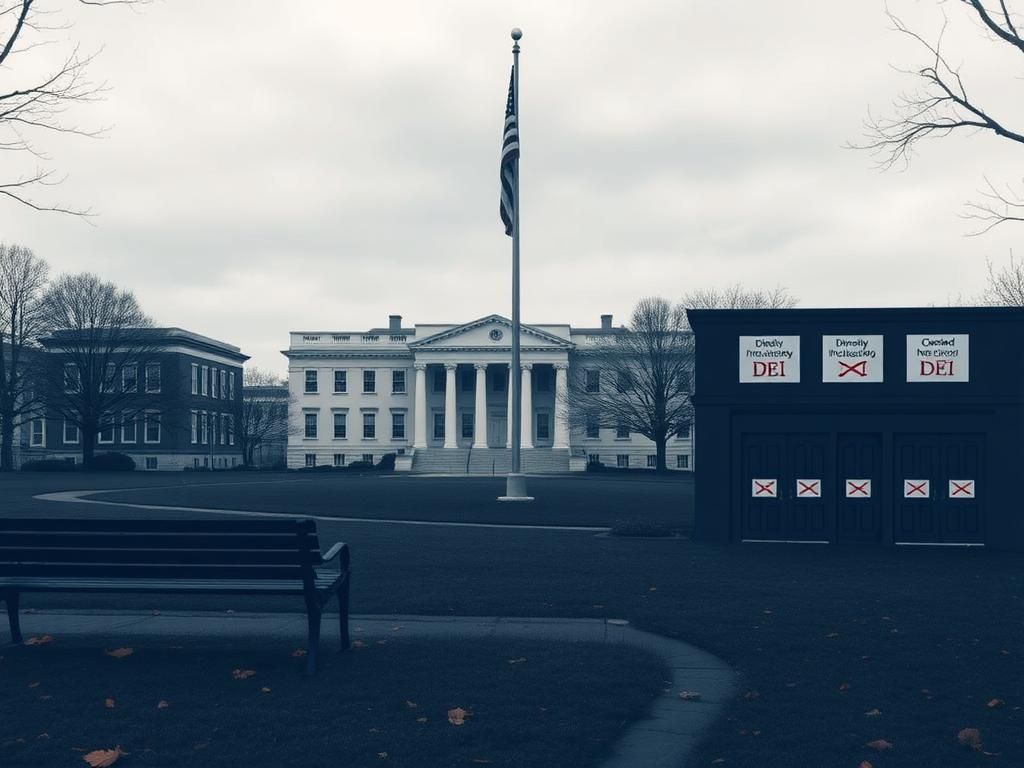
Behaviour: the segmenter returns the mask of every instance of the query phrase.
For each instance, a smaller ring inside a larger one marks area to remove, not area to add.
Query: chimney
[[[612,327],[612,314],[601,314],[601,330],[610,330]]]
[[[401,330],[402,319],[402,315],[389,315],[389,331],[396,332]]]

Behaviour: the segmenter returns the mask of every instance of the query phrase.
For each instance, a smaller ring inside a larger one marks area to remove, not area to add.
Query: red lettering
[[[954,361],[950,360],[929,361],[923,360],[920,363],[920,374],[922,377],[935,376],[954,376]]]
[[[785,363],[781,361],[760,362],[756,361],[753,364],[753,377],[785,377]]]

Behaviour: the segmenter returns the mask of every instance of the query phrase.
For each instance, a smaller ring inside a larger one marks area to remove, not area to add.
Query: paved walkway
[[[691,645],[635,629],[623,620],[530,618],[398,616],[351,616],[354,637],[394,637],[397,631],[409,638],[508,638],[565,642],[592,642],[629,645],[652,653],[661,658],[671,670],[671,688],[652,702],[648,719],[634,723],[616,745],[612,756],[601,768],[680,768],[687,765],[687,755],[736,690],[737,674],[721,660]],[[22,626],[25,636],[51,634],[66,641],[95,643],[106,637],[118,642],[173,639],[198,644],[257,638],[262,643],[279,640],[286,645],[305,642],[306,619],[304,614],[276,613],[142,613],[132,612],[39,610],[22,613]],[[331,614],[324,617],[322,644],[325,651],[338,642],[338,627]],[[682,700],[679,695],[681,691],[696,691],[702,695],[698,701]]]

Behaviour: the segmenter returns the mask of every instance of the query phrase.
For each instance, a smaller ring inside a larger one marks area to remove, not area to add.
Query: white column
[[[510,450],[512,446],[513,424],[513,408],[512,395],[511,378],[512,374],[511,369],[511,363],[505,365],[508,369],[508,374],[506,383],[507,395],[507,431],[506,448]]]
[[[554,419],[554,432],[553,449],[569,449],[569,441],[568,406],[566,399],[567,395],[567,363],[556,363],[554,366],[556,375]]]
[[[445,363],[446,375],[445,404],[445,435],[443,447],[447,449],[457,448],[456,371],[457,363]]]
[[[533,448],[532,436],[533,432],[532,391],[532,363],[521,363],[522,372],[521,385],[522,408],[521,417],[521,448],[526,449]]]
[[[487,448],[487,418],[486,395],[486,381],[487,363],[476,363],[474,365],[476,372],[475,411],[474,435],[473,448]]]
[[[427,404],[426,363],[415,363],[415,397],[414,430],[414,448],[427,448]]]

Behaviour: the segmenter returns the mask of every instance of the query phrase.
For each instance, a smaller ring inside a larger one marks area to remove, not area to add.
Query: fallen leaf
[[[858,768],[873,768],[872,764],[866,760],[861,762]]]
[[[376,641],[377,646],[378,645],[386,645],[388,641],[384,639]]]
[[[387,759],[389,754],[385,751],[381,752],[378,752],[377,755],[379,759]]]
[[[271,688],[265,686],[260,689],[261,693],[267,694],[271,692]]]
[[[657,587],[650,587],[648,591],[650,592],[654,592],[657,591]]]
[[[522,663],[527,661],[526,657],[520,657],[516,658],[510,659],[508,661],[509,664],[515,664]]]
[[[169,703],[165,700],[160,700],[157,705],[157,709],[165,709],[169,707]]]
[[[973,728],[965,728],[958,731],[957,740],[960,745],[969,747],[976,751],[981,751],[982,747],[979,729]]]
[[[720,765],[725,763],[727,761],[723,758],[716,758],[711,761],[712,766],[713,765]]]
[[[410,709],[416,709],[418,706],[418,704],[410,700],[405,700],[405,706]]]
[[[294,658],[299,658],[307,656],[307,650],[303,649],[296,649],[290,654]]]
[[[686,701],[696,701],[700,700],[702,695],[698,692],[683,691],[679,693],[679,698]]]
[[[851,686],[848,682],[845,682],[841,684],[840,683],[839,690],[844,692],[850,690]]]
[[[351,642],[351,647],[356,648],[362,648],[366,647],[366,643],[362,640],[356,639]]]
[[[420,717],[416,719],[416,723],[417,722],[421,724],[425,724],[429,721],[427,717]]]
[[[256,674],[254,670],[250,670],[234,669],[232,672],[232,677],[235,679],[242,680],[247,679],[252,677]]]
[[[991,709],[997,708],[1003,706],[1005,702],[1002,700],[997,698],[993,698],[987,702],[986,706]]]
[[[832,632],[825,635],[826,640],[827,639],[832,639],[840,637],[838,632]]]
[[[865,716],[874,717],[881,716],[882,712],[876,708],[874,708],[865,712]]]
[[[134,652],[132,648],[123,647],[112,650],[105,651],[106,655],[110,656],[114,658],[123,658],[132,655]]]
[[[32,646],[48,644],[53,642],[53,637],[47,634],[42,636],[33,636],[24,641],[23,645]]]
[[[195,751],[199,751],[205,749],[209,746],[209,742],[199,742],[195,744],[194,743],[193,748]]]
[[[37,681],[38,682],[33,682],[29,684],[28,684],[27,688],[32,689],[39,687],[41,683]]]
[[[867,743],[865,746],[876,750],[880,752],[887,750],[892,749],[893,745],[885,739],[878,739]]]
[[[37,697],[41,700],[50,700],[54,697],[52,695],[44,694]]]
[[[105,708],[111,709],[115,708],[115,700],[112,698],[106,698],[104,702]]]
[[[448,710],[448,722],[452,725],[457,726],[461,726],[465,724],[465,718],[471,716],[471,713],[459,707]]]
[[[113,749],[101,750],[96,750],[88,753],[83,756],[83,760],[93,768],[107,768],[117,762],[121,756],[127,756],[129,753],[123,751],[119,745]]]
[[[755,690],[746,692],[743,696],[743,698],[748,701],[752,701],[758,699],[760,696],[759,692]]]
[[[489,759],[481,757],[472,758],[472,762],[476,764],[490,764],[493,762]]]

